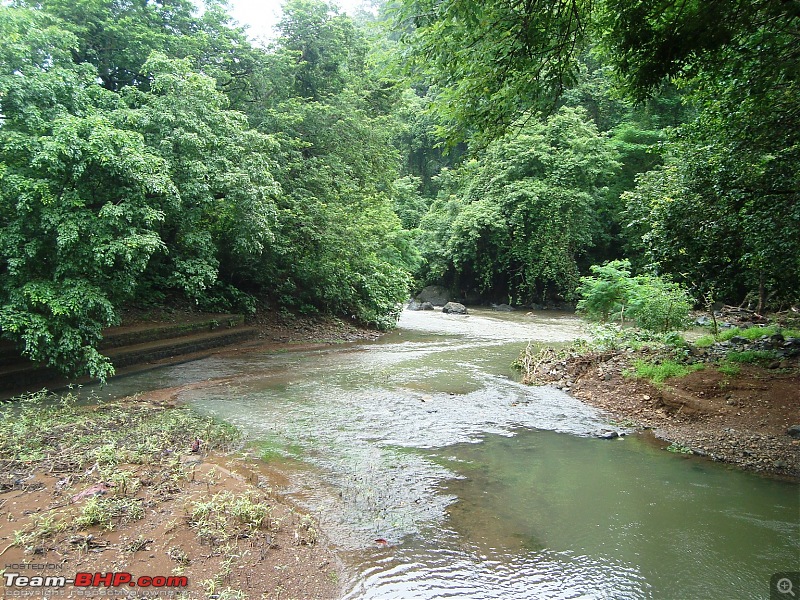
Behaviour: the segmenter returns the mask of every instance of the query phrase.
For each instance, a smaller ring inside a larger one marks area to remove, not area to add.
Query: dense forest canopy
[[[571,301],[590,265],[626,258],[637,273],[668,276],[702,298],[780,308],[800,300],[800,72],[800,1],[488,0],[391,0],[350,18],[322,0],[287,0],[270,46],[254,46],[218,0],[210,0],[200,12],[190,0],[16,0],[0,10],[0,328],[28,357],[68,373],[107,377],[114,369],[96,349],[103,328],[115,324],[125,306],[189,302],[203,310],[253,311],[269,303],[307,313],[324,312],[390,328],[409,292],[428,283],[444,284],[465,299],[523,304]]]

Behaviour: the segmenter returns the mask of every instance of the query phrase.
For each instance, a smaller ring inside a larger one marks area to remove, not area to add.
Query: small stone
[[[786,432],[789,436],[796,439],[800,439],[800,425],[794,425],[790,427],[789,427]]]

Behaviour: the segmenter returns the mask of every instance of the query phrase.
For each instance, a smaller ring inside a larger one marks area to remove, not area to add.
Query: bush
[[[693,303],[685,290],[679,285],[656,276],[640,276],[635,279],[632,297],[630,301],[630,316],[635,319],[638,326],[647,330],[665,333],[669,331],[682,330],[688,326],[688,315]]]
[[[628,260],[615,260],[602,265],[594,265],[589,268],[596,276],[582,277],[577,292],[581,298],[577,305],[577,310],[591,319],[604,323],[610,321],[617,321],[624,323],[625,309],[631,294],[631,290],[633,283],[630,270],[631,266]]]
[[[617,260],[601,265],[595,265],[590,268],[594,276],[583,277],[577,291],[580,297],[577,307],[578,311],[591,319],[603,322],[616,321],[624,324],[626,316],[635,321],[638,326],[649,331],[662,333],[685,328],[688,324],[688,313],[692,306],[692,300],[681,286],[658,276],[646,275],[632,277],[629,260]]]

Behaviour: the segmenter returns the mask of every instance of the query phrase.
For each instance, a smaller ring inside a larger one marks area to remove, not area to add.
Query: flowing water
[[[404,312],[399,329],[378,341],[281,354],[254,352],[233,357],[217,357],[120,379],[105,391],[111,395],[211,379],[217,383],[184,391],[180,398],[202,411],[217,415],[242,428],[274,470],[282,472],[290,483],[284,492],[319,517],[322,528],[341,552],[350,575],[343,592],[344,599],[425,598],[526,599],[565,598],[769,598],[769,577],[775,572],[800,570],[800,496],[797,484],[746,474],[714,463],[667,453],[653,439],[632,435],[611,442],[592,437],[593,432],[613,426],[595,410],[554,389],[525,387],[516,381],[509,366],[528,342],[567,343],[581,332],[578,319],[554,313],[532,316],[475,311],[465,318],[434,312]],[[389,546],[375,544],[374,539],[387,539]]]

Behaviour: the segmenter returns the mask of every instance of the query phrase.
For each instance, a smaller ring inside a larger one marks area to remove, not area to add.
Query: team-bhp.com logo
[[[149,588],[176,588],[188,586],[188,579],[184,576],[140,576],[135,578],[131,573],[125,572],[92,573],[86,572],[78,572],[72,579],[64,576],[30,576],[12,572],[7,572],[3,574],[5,587],[32,588],[56,588],[70,586],[91,588],[92,587],[119,587],[123,586]]]

